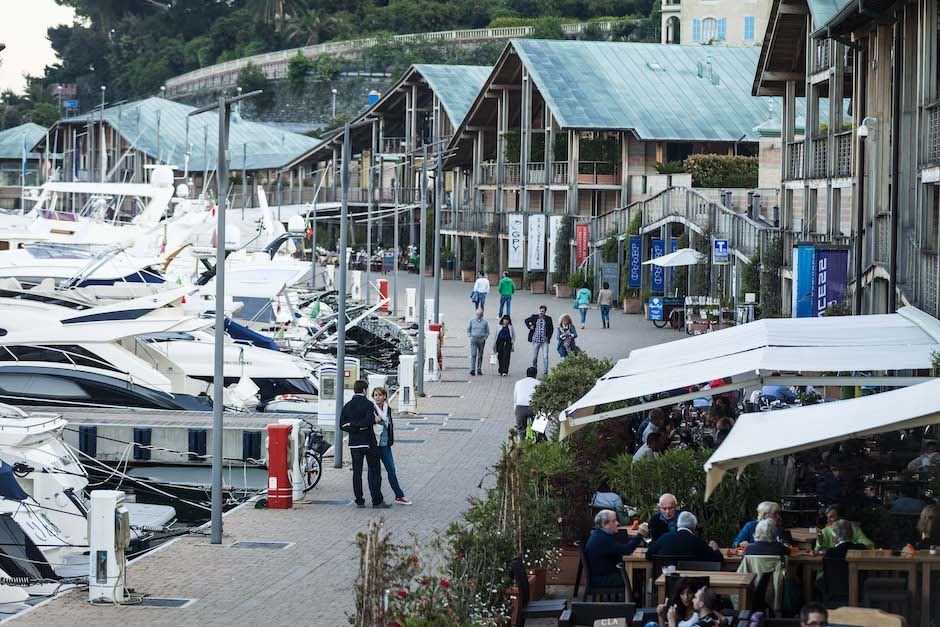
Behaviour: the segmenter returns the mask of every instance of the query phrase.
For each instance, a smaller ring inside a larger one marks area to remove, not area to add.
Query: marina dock
[[[211,545],[203,534],[184,537],[128,564],[128,585],[138,593],[161,599],[183,599],[183,607],[123,606],[91,606],[84,592],[73,592],[53,599],[13,619],[16,625],[62,625],[102,623],[127,625],[310,625],[340,627],[354,608],[354,584],[359,560],[355,533],[365,530],[371,517],[382,515],[395,540],[406,541],[413,531],[421,541],[431,539],[467,508],[467,498],[477,496],[493,480],[488,468],[498,459],[500,446],[515,423],[512,416],[513,386],[531,363],[531,350],[522,320],[544,302],[555,319],[570,310],[570,301],[518,291],[512,303],[518,341],[509,376],[500,378],[484,358],[484,377],[469,377],[465,324],[472,314],[468,284],[446,281],[441,285],[442,309],[449,324],[444,349],[443,381],[426,385],[427,397],[419,399],[417,417],[395,415],[396,442],[394,448],[399,479],[413,507],[397,506],[387,510],[356,509],[352,501],[350,466],[338,470],[327,464],[320,484],[291,510],[257,510],[251,502],[226,514],[222,545]],[[587,330],[579,331],[579,345],[594,356],[621,357],[633,348],[678,339],[678,332],[655,329],[639,316],[612,315],[612,330],[601,330],[597,310],[590,311]],[[488,304],[486,318],[494,338],[498,302]],[[401,288],[413,286],[417,277],[402,275]],[[274,542],[282,545],[242,545],[246,542]],[[383,481],[383,494],[391,501],[387,482]],[[558,355],[552,350],[551,365],[557,363]]]

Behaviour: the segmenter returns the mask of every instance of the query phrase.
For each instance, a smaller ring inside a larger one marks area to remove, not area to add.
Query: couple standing
[[[342,430],[349,433],[349,448],[352,456],[354,497],[358,508],[365,508],[362,483],[363,462],[366,462],[368,469],[367,477],[373,508],[388,508],[392,506],[385,502],[381,490],[381,474],[380,463],[384,465],[392,489],[396,496],[395,502],[404,505],[412,505],[411,501],[406,498],[398,482],[395,465],[391,449],[394,442],[394,430],[391,409],[386,388],[376,387],[372,393],[372,401],[365,396],[369,384],[365,381],[359,380],[354,383],[354,396],[342,409],[340,422]]]

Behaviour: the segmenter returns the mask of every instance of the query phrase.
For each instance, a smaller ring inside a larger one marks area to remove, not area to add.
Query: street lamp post
[[[336,103],[337,89],[334,88],[330,91],[332,91],[332,117],[335,118],[336,116]]]
[[[418,308],[419,312],[418,321],[418,363],[417,380],[415,388],[416,393],[420,395],[424,393],[424,362],[426,358],[425,351],[425,329],[426,325],[424,269],[426,265],[426,231],[427,227],[426,214],[427,179],[427,147],[425,144],[422,148],[422,164],[420,184],[420,226],[419,243],[420,249],[418,275]]]
[[[338,294],[337,327],[337,352],[336,373],[335,434],[341,434],[341,414],[343,405],[345,378],[345,335],[346,315],[345,311],[346,295],[347,256],[348,204],[350,146],[349,129],[349,124],[345,123],[341,162],[341,198]],[[334,468],[342,468],[342,447],[341,438],[337,440],[338,446],[334,447]]]
[[[215,269],[216,273],[213,384],[212,469],[211,504],[211,526],[210,543],[222,544],[222,494],[223,422],[225,311],[225,263],[226,245],[225,224],[226,205],[225,188],[229,157],[228,152],[229,122],[232,104],[242,99],[261,94],[259,90],[231,99],[220,97],[217,104],[207,106],[190,112],[190,116],[217,109],[219,116],[219,131],[216,179],[217,187],[216,262]]]

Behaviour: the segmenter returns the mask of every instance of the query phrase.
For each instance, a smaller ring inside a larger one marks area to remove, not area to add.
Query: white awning
[[[728,471],[741,471],[751,464],[783,455],[829,445],[839,441],[936,423],[940,422],[940,378],[928,382],[865,397],[784,410],[747,414],[740,416],[724,442],[705,464],[706,476],[706,498],[711,494]]]
[[[694,249],[688,248],[684,248],[662,256],[643,262],[643,265],[654,265],[662,267],[674,267],[695,265],[705,260],[705,256]]]
[[[561,436],[565,437],[585,424],[659,405],[671,404],[683,398],[655,400],[638,407],[599,412],[599,406],[628,401],[726,377],[732,377],[732,385],[724,390],[761,385],[773,372],[827,372],[886,371],[931,368],[931,352],[940,351],[940,321],[912,307],[905,307],[895,314],[884,315],[762,320],[732,328],[633,351],[595,384],[593,389],[567,409],[561,417]],[[912,380],[898,381],[897,385],[908,385]]]

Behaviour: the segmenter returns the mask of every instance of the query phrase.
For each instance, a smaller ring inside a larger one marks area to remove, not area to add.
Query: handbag
[[[579,301],[577,300],[573,300],[572,303],[572,308],[577,310],[578,308],[579,310]]]
[[[497,365],[498,361],[496,353],[492,353],[491,352],[489,361],[490,365]]]

